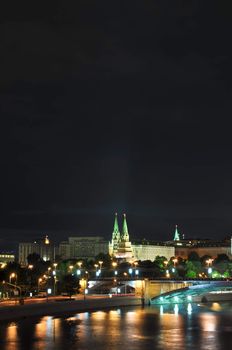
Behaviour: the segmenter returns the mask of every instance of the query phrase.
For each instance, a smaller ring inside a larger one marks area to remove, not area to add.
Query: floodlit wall
[[[140,261],[149,260],[154,261],[157,256],[162,256],[167,257],[165,258],[169,260],[171,257],[175,256],[175,248],[171,246],[153,245],[132,245],[133,256],[135,260],[142,260]]]

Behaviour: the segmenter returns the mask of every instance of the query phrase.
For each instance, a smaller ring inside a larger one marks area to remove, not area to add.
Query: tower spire
[[[119,240],[120,236],[120,233],[118,224],[117,213],[115,213],[115,217],[114,224],[113,232],[112,236],[113,240]]]
[[[124,241],[128,242],[129,240],[129,236],[127,223],[126,218],[126,214],[123,214],[123,223],[122,232],[121,239]]]
[[[178,225],[176,225],[174,236],[174,241],[179,241],[180,239],[180,235],[178,231]]]

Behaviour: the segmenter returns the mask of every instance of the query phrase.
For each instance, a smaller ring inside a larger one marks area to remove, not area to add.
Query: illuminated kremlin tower
[[[180,239],[180,235],[178,231],[178,226],[176,225],[174,236],[174,240],[173,238],[174,241],[179,241]]]
[[[120,240],[120,233],[118,224],[117,213],[115,213],[114,227],[113,230],[112,236],[112,240],[109,245],[109,253],[111,256],[115,256],[118,249],[118,245]]]
[[[130,243],[126,218],[126,214],[123,215],[123,224],[121,236],[119,231],[117,218],[117,214],[116,213],[115,218],[114,228],[112,236],[112,240],[109,247],[109,251],[110,255],[117,257],[115,258],[126,259],[124,260],[131,259],[133,256],[131,242]]]

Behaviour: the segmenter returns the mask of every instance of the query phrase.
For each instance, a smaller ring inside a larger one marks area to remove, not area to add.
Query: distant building
[[[99,254],[102,253],[107,254],[108,252],[108,243],[103,237],[97,236],[74,236],[68,238],[68,241],[64,241],[60,243],[59,248],[59,254],[62,259],[68,259],[72,258],[81,259],[89,259],[93,258]]]
[[[10,262],[14,262],[15,260],[15,255],[11,253],[2,253],[4,252],[0,253],[0,264],[5,264]]]
[[[59,245],[58,252],[59,250],[59,255],[62,260],[70,259],[71,257],[71,244],[67,241],[62,241]]]
[[[213,258],[217,257],[218,254],[226,254],[230,258],[232,258],[232,240],[219,241],[208,239],[196,239],[198,238],[190,239],[180,239],[180,235],[178,231],[177,224],[176,227],[173,240],[165,243],[169,245],[175,247],[175,256],[180,257],[186,260],[191,252],[195,252],[201,257],[205,255],[211,256]]]
[[[232,258],[231,249],[231,245],[226,243],[227,242],[208,240],[209,241],[201,240],[187,240],[185,241],[180,241],[181,245],[175,246],[175,255],[176,257],[180,257],[186,259],[191,252],[195,252],[201,257],[205,255],[211,256],[212,258],[216,258],[218,254],[224,254],[228,255],[229,258]]]
[[[50,243],[48,236],[46,236],[45,239],[33,242],[23,242],[19,243],[18,261],[22,266],[26,266],[28,263],[27,259],[28,255],[34,253],[39,254],[41,258],[45,261],[53,261],[54,259],[54,254],[55,250],[54,246]]]
[[[174,246],[171,246],[167,244],[155,242],[151,243],[147,242],[132,243],[130,242],[128,228],[126,219],[126,215],[124,213],[123,219],[123,223],[122,234],[120,234],[118,223],[117,214],[116,212],[115,216],[114,227],[112,235],[112,239],[109,245],[109,254],[119,259],[123,259],[128,261],[131,260],[149,260],[154,261],[157,256],[165,256],[168,260],[175,255],[175,250]]]

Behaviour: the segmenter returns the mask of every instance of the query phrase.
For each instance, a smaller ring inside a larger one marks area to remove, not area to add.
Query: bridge
[[[177,304],[178,303],[200,302],[217,301],[221,301],[232,300],[232,281],[192,281],[192,285],[187,286],[161,294],[161,295],[150,298],[150,305],[157,305],[173,303]]]
[[[193,302],[210,301],[217,301],[223,298],[223,300],[232,300],[232,281],[198,280],[190,280],[184,281],[180,280],[160,279],[150,279],[146,278],[142,279],[130,279],[118,278],[116,283],[123,287],[123,293],[131,287],[134,291],[135,296],[141,297],[144,301],[145,304],[152,304],[177,303],[181,303],[193,301]],[[95,286],[99,285],[103,290],[105,286],[110,286],[111,282],[113,283],[111,278],[102,279],[93,281]]]

